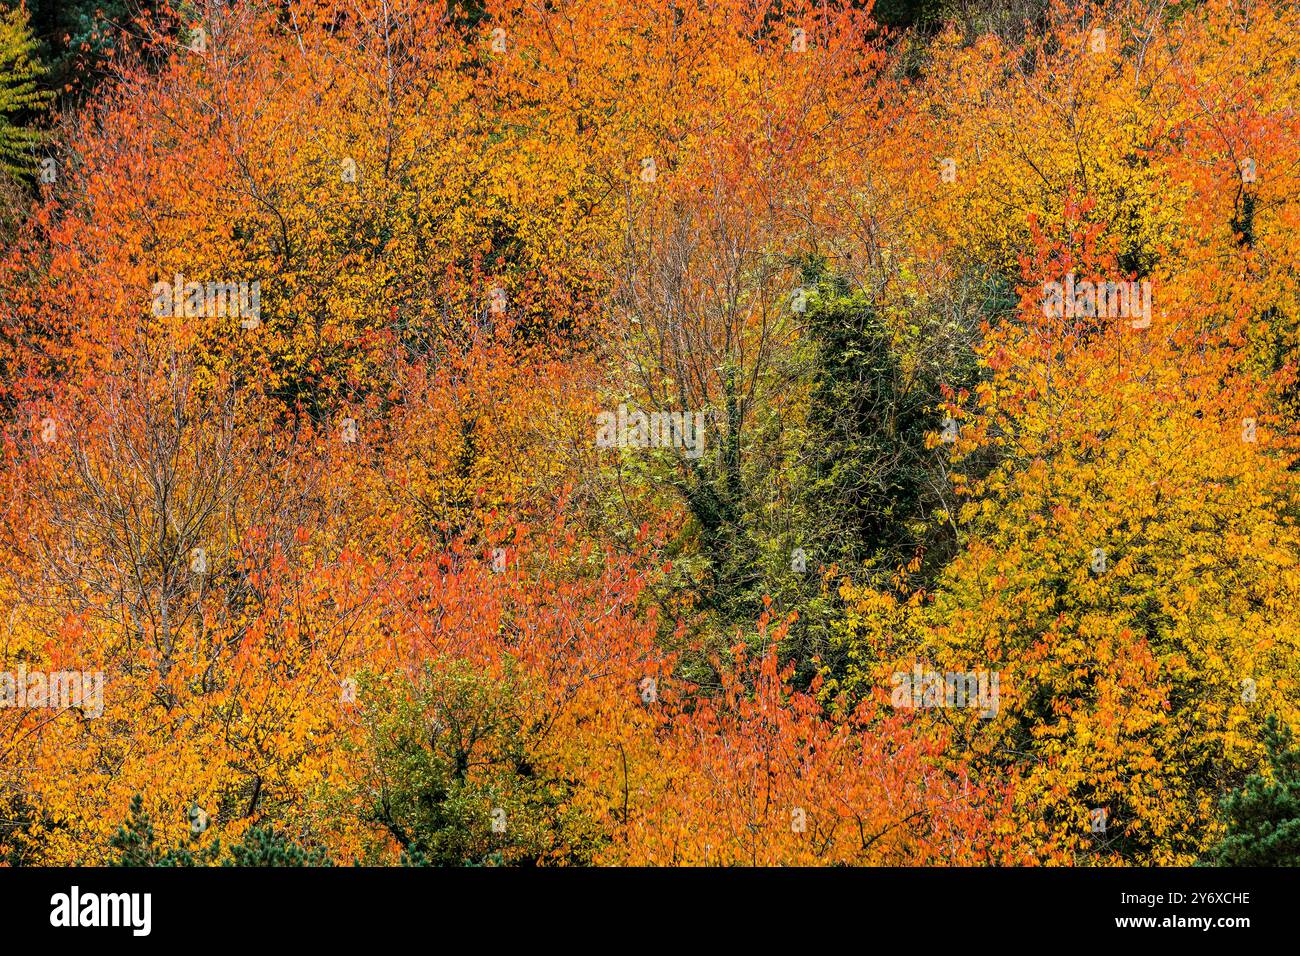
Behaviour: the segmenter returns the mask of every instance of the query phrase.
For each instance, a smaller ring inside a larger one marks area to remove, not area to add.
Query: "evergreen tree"
[[[221,856],[221,843],[215,840],[207,847],[181,845],[165,851],[158,849],[156,834],[149,814],[144,810],[141,796],[137,794],[132,799],[128,819],[109,842],[118,855],[110,865],[122,867],[182,867],[215,865]],[[242,841],[232,846],[222,865],[230,867],[308,867],[333,865],[328,856],[322,849],[304,848],[273,828],[252,827],[246,833]]]
[[[26,9],[21,6],[0,14],[0,169],[11,175],[25,175],[30,173],[33,165],[32,149],[43,140],[43,135],[30,125],[32,119],[47,107],[51,94],[38,88],[38,82],[45,72],[36,57],[36,42],[32,35]]]
[[[1269,777],[1258,773],[1248,778],[1242,788],[1223,801],[1227,830],[1223,839],[1202,861],[1207,864],[1221,866],[1300,866],[1300,750],[1294,748],[1290,729],[1270,715],[1264,729],[1264,739],[1271,771]]]
[[[332,865],[327,853],[319,848],[304,848],[272,828],[253,827],[249,829],[241,843],[231,847],[230,856],[223,862],[223,866],[246,867],[315,867]]]
[[[110,841],[110,846],[119,854],[110,865],[121,867],[186,867],[208,865],[214,862],[219,852],[219,844],[215,842],[207,848],[190,849],[182,845],[162,852],[156,845],[156,835],[149,813],[144,809],[141,796],[137,793],[132,799],[128,819]]]

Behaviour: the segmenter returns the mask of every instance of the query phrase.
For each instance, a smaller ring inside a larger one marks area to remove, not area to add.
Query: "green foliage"
[[[186,867],[212,865],[219,854],[219,843],[215,841],[207,847],[196,846],[192,848],[181,845],[162,851],[156,844],[156,836],[150,815],[144,810],[141,796],[137,794],[132,799],[128,819],[109,842],[117,856],[110,865],[122,867]]]
[[[141,796],[137,794],[132,799],[128,819],[109,842],[118,855],[110,865],[122,867],[187,867],[216,865],[221,856],[221,843],[216,840],[203,847],[194,839],[191,846],[181,845],[165,850],[160,850],[150,815],[144,810]],[[307,867],[332,865],[327,854],[319,848],[304,848],[272,828],[251,827],[240,843],[232,845],[221,865],[229,867]]]
[[[1271,773],[1252,775],[1241,788],[1224,800],[1224,812],[1227,828],[1225,836],[1202,861],[1206,864],[1220,866],[1300,866],[1300,749],[1294,748],[1291,730],[1270,715],[1264,727],[1264,740]]]
[[[36,808],[19,790],[11,789],[7,793],[0,792],[0,845],[6,849],[0,855],[0,866],[13,867],[33,865],[37,860],[32,850],[39,845],[40,837],[33,838],[33,832],[47,833],[60,830],[64,826]]]
[[[45,137],[30,125],[32,119],[47,107],[51,93],[38,88],[38,82],[45,71],[36,58],[36,42],[32,35],[25,8],[19,7],[0,15],[0,169],[11,175],[30,174],[33,164],[33,150]]]
[[[805,401],[753,409],[742,448],[722,447],[696,465],[708,478],[684,486],[699,553],[709,560],[702,604],[719,632],[728,639],[761,613],[767,598],[777,614],[799,613],[783,651],[799,665],[800,679],[809,679],[831,651],[830,624],[837,611],[836,581],[887,578],[919,557],[914,584],[930,581],[956,549],[950,526],[932,518],[951,507],[942,451],[927,447],[927,435],[941,430],[944,387],[972,387],[979,373],[972,345],[984,304],[952,320],[949,310],[918,304],[903,315],[885,315],[862,293],[812,259],[802,265],[807,304],[802,318],[803,346],[794,364],[798,380],[808,382]]]
[[[141,12],[158,12],[158,0],[27,0],[32,30],[39,44],[40,58],[49,70],[43,81],[47,89],[78,98],[91,91],[103,76],[111,51],[132,45],[139,34],[130,28],[133,19]]]
[[[580,819],[565,807],[570,785],[545,773],[538,760],[544,728],[526,725],[516,706],[529,691],[509,668],[499,681],[486,679],[467,661],[426,664],[414,684],[397,686],[393,680],[362,679],[364,746],[371,816],[402,846],[404,866],[442,866],[527,865],[541,863],[555,846],[583,846],[583,836],[571,833]]]
[[[246,833],[242,842],[231,847],[230,854],[223,862],[223,866],[244,867],[315,867],[332,865],[327,853],[319,848],[304,848],[275,830],[253,827]]]
[[[842,282],[823,277],[807,317],[809,333],[816,344],[817,359],[808,428],[819,440],[809,448],[808,480],[802,491],[808,501],[817,553],[847,570],[869,561],[891,567],[909,561],[919,542],[911,522],[921,513],[927,482],[934,472],[933,453],[926,450],[926,434],[941,426],[933,406],[938,402],[937,384],[927,370],[908,376],[889,327],[861,293],[851,294]]]

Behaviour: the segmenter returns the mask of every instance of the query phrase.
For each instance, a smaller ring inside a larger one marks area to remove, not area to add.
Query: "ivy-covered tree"
[[[801,619],[791,630],[794,645],[789,650],[805,667],[817,656],[827,665],[829,615],[835,610],[834,585],[841,580],[886,580],[910,564],[926,585],[955,551],[956,542],[947,525],[930,519],[951,505],[943,457],[928,443],[928,436],[942,430],[944,391],[972,387],[978,374],[972,346],[978,311],[953,318],[921,303],[903,313],[889,313],[845,278],[827,271],[824,262],[810,258],[802,267],[806,306],[802,330],[807,344],[808,405],[797,460],[784,463],[788,496],[781,509],[793,516],[787,538],[766,543],[776,558],[755,596],[771,595],[779,608],[798,609]],[[828,581],[821,572],[834,571]]]
[[[934,476],[934,454],[926,448],[926,433],[940,429],[938,386],[929,368],[908,373],[886,322],[861,293],[854,294],[842,280],[821,276],[808,318],[808,331],[816,346],[815,383],[809,418],[809,478],[804,490],[821,554],[847,570],[873,559],[891,566],[908,560],[919,542],[913,525]]]

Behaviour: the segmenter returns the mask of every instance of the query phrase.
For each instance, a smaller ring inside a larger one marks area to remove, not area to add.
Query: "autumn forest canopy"
[[[0,15],[0,861],[8,865],[1231,865],[1300,863],[1300,276],[1300,4],[1281,0],[868,2],[840,0],[180,0],[14,1]]]

